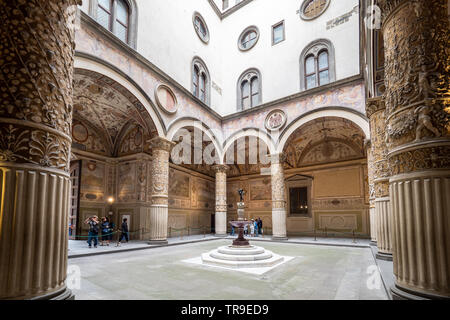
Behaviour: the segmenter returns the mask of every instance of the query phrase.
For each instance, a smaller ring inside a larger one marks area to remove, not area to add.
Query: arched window
[[[310,20],[314,19],[318,17],[325,12],[328,7],[330,3],[330,0],[304,0],[304,1],[301,6],[300,11],[300,15],[302,19],[306,20]]]
[[[135,48],[136,44],[137,9],[134,0],[91,0],[90,4],[91,6],[90,10],[91,14],[96,20],[97,22],[116,36],[122,41]]]
[[[200,58],[196,57],[193,61],[192,66],[192,94],[206,104],[209,104],[210,96],[209,91],[210,84],[209,77],[209,73],[204,63]]]
[[[238,84],[238,100],[237,104],[238,106],[238,110],[244,110],[252,108],[257,106],[261,103],[262,99],[261,94],[261,79],[259,71],[255,69],[251,69],[243,73],[239,79]]]
[[[331,82],[335,81],[334,49],[331,43],[327,40],[322,39],[312,43],[304,49],[300,57],[301,89],[303,91],[327,84]]]

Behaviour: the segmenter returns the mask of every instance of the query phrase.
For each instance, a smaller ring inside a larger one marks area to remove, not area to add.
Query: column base
[[[388,253],[385,253],[379,252],[376,254],[376,258],[382,260],[389,261],[393,261],[393,255]]]
[[[65,289],[59,291],[31,298],[28,300],[75,300],[75,296],[72,291],[67,288],[63,288]]]
[[[369,245],[374,246],[376,247],[377,245],[377,241],[370,241]]]
[[[168,244],[168,240],[149,240],[148,244],[151,245],[166,245]]]
[[[214,234],[214,237],[223,238],[225,238],[229,235],[227,234]]]
[[[277,241],[287,241],[288,239],[288,237],[282,237],[276,236],[272,236],[272,240]]]
[[[397,285],[395,285],[391,287],[392,299],[395,300],[450,300],[450,296],[444,296],[429,294],[424,293],[407,289],[404,288],[396,284]]]

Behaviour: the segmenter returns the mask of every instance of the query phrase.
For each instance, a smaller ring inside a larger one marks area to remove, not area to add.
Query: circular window
[[[325,12],[328,7],[330,3],[330,0],[305,0],[302,4],[301,8],[300,9],[300,15],[302,19],[306,20],[310,20],[314,19],[318,17]]]
[[[238,41],[238,46],[240,50],[245,51],[249,50],[255,46],[259,38],[259,31],[257,27],[256,26],[252,26],[247,28],[241,33],[241,34]]]
[[[195,12],[193,16],[193,24],[197,34],[201,40],[205,43],[209,43],[209,31],[207,26],[203,18],[199,13]]]

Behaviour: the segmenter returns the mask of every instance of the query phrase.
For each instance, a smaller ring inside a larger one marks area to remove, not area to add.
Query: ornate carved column
[[[70,132],[72,119],[72,87],[74,52],[74,21],[77,1],[38,0],[22,1],[0,0],[0,200],[0,299],[66,299],[73,296],[66,287],[69,203],[70,184],[69,169],[71,142]]]
[[[271,156],[271,175],[272,197],[272,235],[274,239],[281,240],[287,240],[286,213],[286,205],[285,186],[284,171],[283,164],[285,160],[285,156],[282,154],[275,154]]]
[[[370,244],[376,246],[377,244],[377,228],[376,224],[375,205],[375,195],[374,184],[373,179],[374,181],[373,159],[372,152],[371,147],[372,149],[372,144],[370,140],[366,140],[365,145],[367,151],[368,165],[368,171],[369,197],[370,207],[369,211],[370,219],[370,232],[371,240]]]
[[[170,152],[175,143],[167,140],[160,137],[156,137],[150,141],[153,156],[152,165],[152,179],[150,217],[150,244],[163,244],[168,243],[167,239],[168,217],[168,195],[169,173],[169,162]]]
[[[371,145],[369,167],[372,174],[373,182],[374,214],[376,222],[377,244],[378,249],[377,258],[392,261],[392,216],[390,208],[389,191],[389,179],[390,175],[387,155],[385,122],[385,105],[381,97],[368,99],[366,107],[366,113],[370,120],[371,136]]]
[[[414,298],[450,298],[450,220],[450,164],[449,103],[450,72],[448,2],[443,0],[418,0],[412,1],[384,0],[379,2],[383,13],[383,31],[385,44],[386,120],[387,128],[388,158],[392,176],[390,180],[390,195],[393,214],[394,238],[394,271],[396,278],[396,284],[392,291],[395,299]]]
[[[226,188],[227,180],[227,174],[228,166],[224,165],[217,165],[213,167],[216,172],[216,205],[215,222],[215,226],[216,236],[226,236],[227,234],[227,192]]]

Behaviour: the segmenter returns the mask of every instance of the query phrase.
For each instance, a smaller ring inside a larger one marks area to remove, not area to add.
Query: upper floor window
[[[304,0],[300,9],[300,15],[302,19],[307,20],[311,20],[316,18],[323,14],[328,7],[330,3],[330,0]]]
[[[210,86],[209,73],[204,63],[198,58],[194,58],[192,65],[192,94],[206,104],[209,104],[209,88]]]
[[[285,40],[285,30],[284,21],[282,21],[272,26],[272,45],[275,45]]]
[[[135,2],[135,0],[90,0],[90,14],[97,22],[116,36],[122,41],[135,48],[136,46],[136,40],[137,12]]]
[[[325,85],[335,80],[334,48],[328,40],[321,39],[312,43],[302,52],[300,60],[301,72],[301,90],[307,90],[319,86]]]
[[[222,3],[222,10],[226,10],[229,6],[229,0],[223,0]]]
[[[118,38],[127,43],[128,41],[129,15],[129,9],[127,4],[122,0],[98,0],[97,17],[97,21],[104,27],[115,34]]]
[[[255,107],[261,103],[261,80],[260,73],[256,69],[252,69],[243,73],[239,79],[238,84],[238,110],[244,110],[249,109]]]
[[[241,33],[241,34],[238,41],[238,46],[240,50],[245,51],[249,50],[255,46],[259,38],[259,31],[257,27],[255,26],[251,26],[247,28]]]
[[[199,13],[195,12],[193,18],[193,22],[196,32],[199,37],[204,43],[208,43],[209,41],[209,31],[205,21],[201,15]]]

